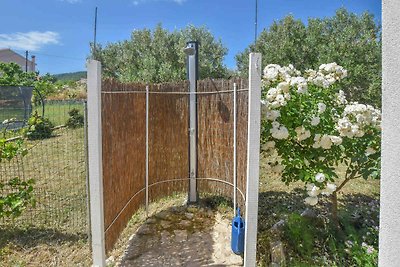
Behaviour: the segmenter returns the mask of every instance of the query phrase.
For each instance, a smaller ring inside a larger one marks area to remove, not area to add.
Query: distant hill
[[[77,72],[73,72],[69,73],[56,74],[52,76],[58,81],[77,81],[81,79],[82,78],[86,78],[87,76],[87,75],[86,71],[81,71]]]

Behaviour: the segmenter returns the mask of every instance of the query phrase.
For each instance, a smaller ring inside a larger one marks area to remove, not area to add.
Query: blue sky
[[[132,29],[152,28],[160,22],[167,28],[171,30],[184,27],[188,24],[203,25],[207,26],[215,36],[220,38],[229,50],[224,63],[231,68],[235,68],[234,56],[248,46],[254,39],[254,0],[100,0],[0,0],[1,13],[0,20],[0,48],[9,47],[23,54],[25,49],[37,56],[38,69],[42,73],[58,73],[85,70],[85,58],[89,53],[89,43],[93,38],[93,24],[94,8],[98,5],[98,42],[103,44],[120,40],[129,39]],[[288,14],[292,14],[297,18],[306,21],[308,17],[321,17],[332,16],[338,8],[345,7],[352,12],[360,14],[366,10],[374,14],[377,21],[381,23],[381,0],[259,0],[259,31],[263,28],[267,27],[275,20],[281,19]]]

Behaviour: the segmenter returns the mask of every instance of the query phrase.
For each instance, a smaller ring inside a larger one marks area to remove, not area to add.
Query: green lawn
[[[65,125],[69,117],[68,112],[72,109],[78,109],[83,115],[84,109],[84,103],[82,102],[71,100],[66,100],[62,101],[47,101],[44,107],[44,116],[50,119],[54,126]],[[2,128],[1,124],[4,120],[14,118],[21,122],[15,125],[10,125],[9,129],[18,129],[13,133],[8,133],[7,137],[15,136],[20,134],[18,130],[23,126],[22,122],[24,119],[24,109],[8,108],[0,109],[0,131]],[[32,108],[32,113],[37,111],[39,115],[43,115],[43,106],[37,106]]]
[[[31,178],[35,179],[34,192],[37,203],[35,207],[30,207],[18,218],[14,220],[0,220],[0,266],[42,266],[50,264],[50,266],[90,266],[90,252],[87,238],[88,226],[86,188],[86,172],[84,142],[84,128],[72,129],[62,128],[54,131],[54,137],[39,141],[25,141],[29,150],[28,155],[22,158],[15,158],[10,162],[4,161],[0,163],[0,181],[5,181],[17,176],[27,179]],[[53,114],[65,114],[58,112],[60,107],[54,107]],[[64,105],[62,110],[67,110],[73,105]]]
[[[69,117],[68,112],[72,109],[76,108],[76,109],[80,110],[81,113],[83,113],[84,107],[83,102],[71,101],[49,101],[45,104],[45,108],[44,115],[45,117],[50,119],[50,120],[55,126],[64,125],[68,119]],[[41,116],[42,112],[42,106],[34,108],[34,111],[37,111]]]

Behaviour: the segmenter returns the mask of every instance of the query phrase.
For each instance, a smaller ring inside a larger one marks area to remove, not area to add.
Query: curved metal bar
[[[110,225],[106,228],[105,233],[107,232],[116,221],[122,213],[134,198],[140,193],[146,190],[146,186],[134,194],[124,206],[121,210],[113,220]],[[158,185],[163,183],[181,181],[188,181],[191,179],[189,178],[180,178],[176,179],[172,179],[161,181],[156,182],[148,185],[148,189],[149,188],[153,186]],[[231,186],[234,187],[234,184],[220,179],[214,178],[195,178],[198,180],[205,180],[217,182],[220,182]],[[241,195],[244,201],[246,200],[245,196],[242,191],[238,188],[237,189],[238,191]]]
[[[126,208],[130,203],[139,193],[143,192],[146,188],[145,187],[143,188],[134,194],[125,205],[117,215],[106,229],[105,232],[106,233],[111,227],[119,217]]]

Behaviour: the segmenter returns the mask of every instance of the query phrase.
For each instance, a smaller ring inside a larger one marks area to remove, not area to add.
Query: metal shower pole
[[[196,93],[197,91],[198,69],[198,42],[194,41],[189,41],[184,51],[187,56],[187,78],[190,84],[189,89],[190,94],[189,95],[189,175],[190,179],[189,186],[189,192],[188,203],[192,203],[197,202],[197,138],[197,97]]]

